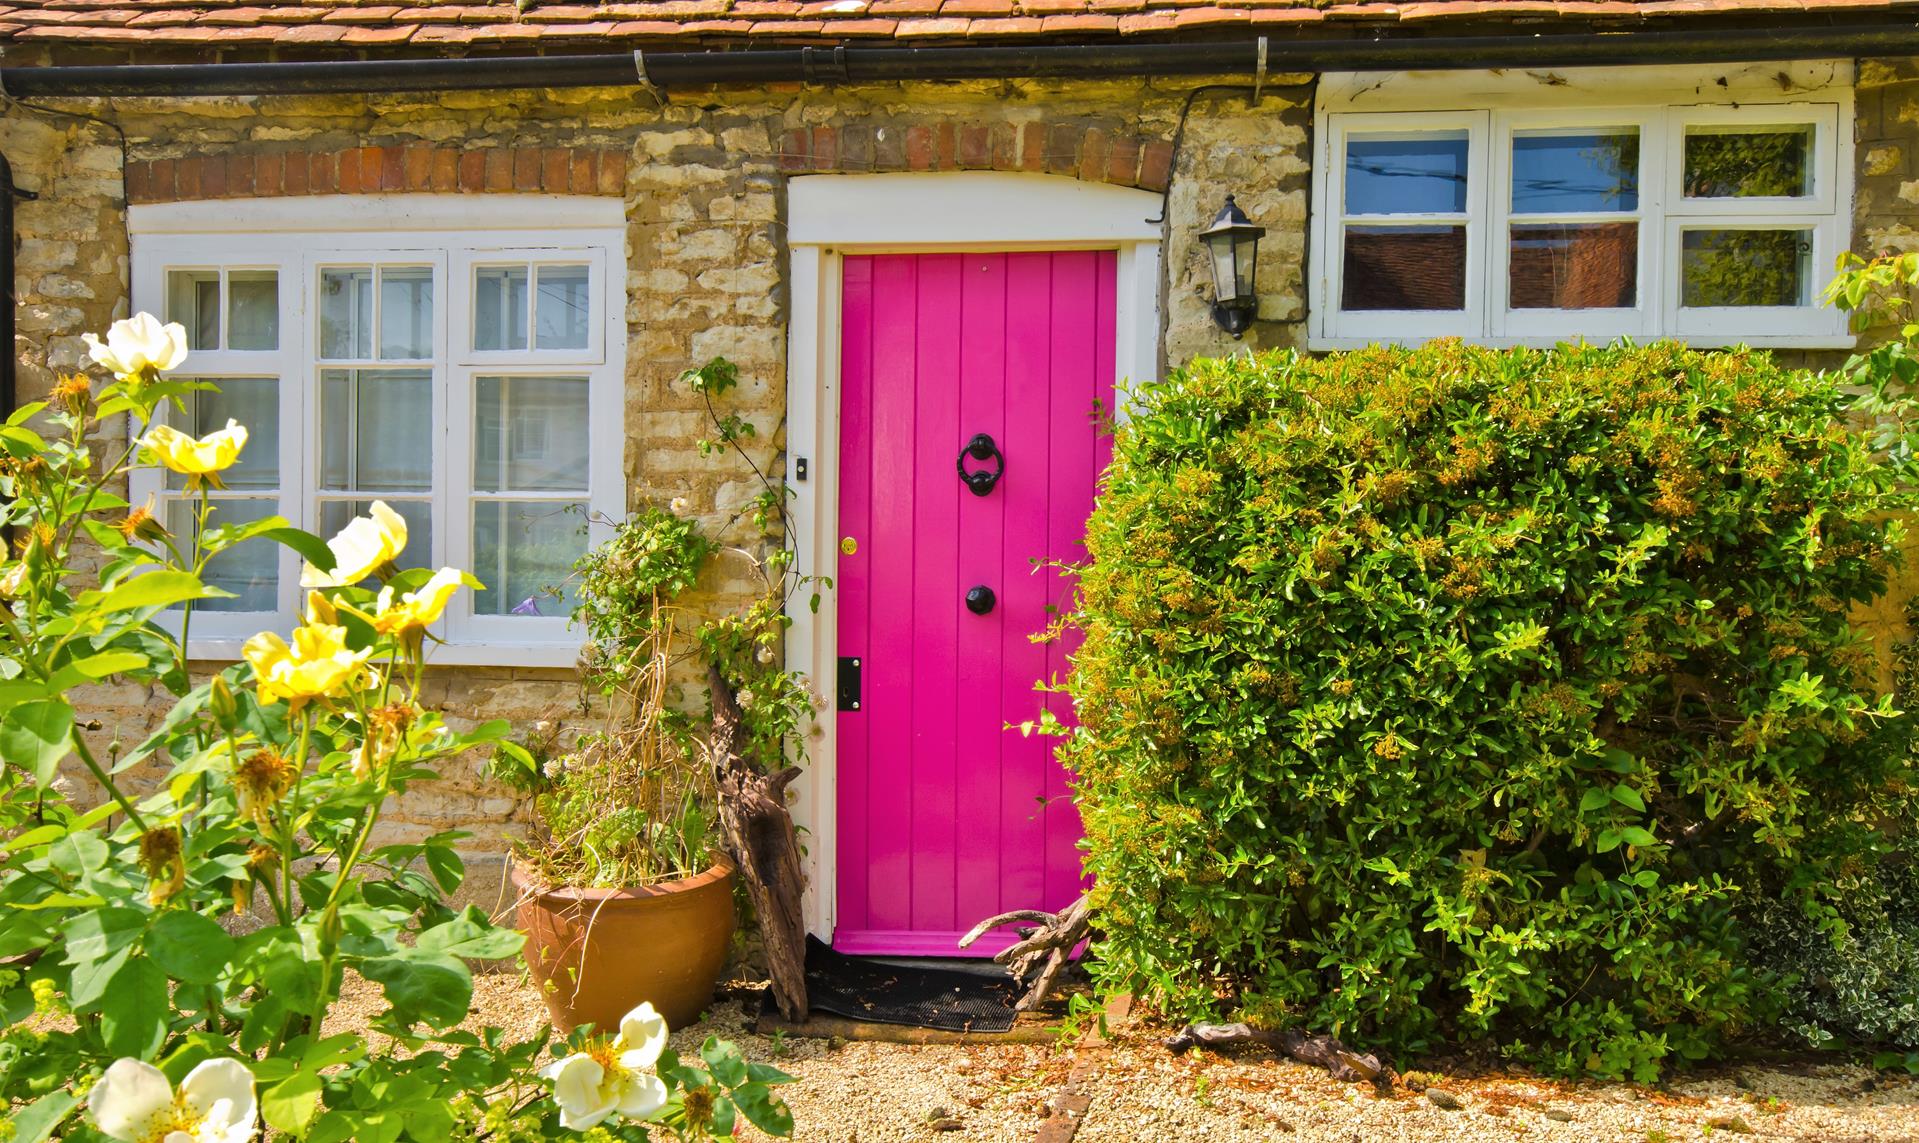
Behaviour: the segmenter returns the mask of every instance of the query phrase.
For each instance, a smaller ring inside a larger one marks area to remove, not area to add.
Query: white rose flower
[[[669,510],[677,515],[683,515],[689,510],[690,503],[687,497],[674,497],[669,503]]]
[[[664,1083],[650,1072],[667,1043],[667,1024],[648,1001],[623,1016],[619,1035],[611,1041],[600,1041],[587,1051],[571,1055],[548,1066],[541,1075],[554,1081],[554,1099],[561,1109],[560,1124],[567,1129],[586,1132],[614,1113],[633,1119],[645,1118],[664,1106],[668,1095]]]
[[[177,322],[163,324],[150,313],[142,312],[133,317],[116,322],[110,327],[104,344],[91,333],[81,334],[93,360],[122,378],[143,375],[150,370],[164,372],[178,367],[188,354],[185,328]]]
[[[115,1060],[91,1090],[88,1107],[100,1132],[124,1143],[249,1143],[256,1133],[257,1107],[253,1075],[241,1061],[225,1058],[206,1060],[187,1074],[176,1093],[162,1070],[133,1058]]]

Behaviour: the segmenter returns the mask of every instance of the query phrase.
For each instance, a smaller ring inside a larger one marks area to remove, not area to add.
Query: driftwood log
[[[717,668],[709,666],[708,677],[712,694],[713,726],[708,749],[716,783],[723,831],[754,907],[767,956],[774,998],[782,1016],[790,1021],[804,1020],[809,1010],[805,979],[805,924],[802,908],[803,878],[800,846],[785,798],[785,788],[802,772],[795,766],[770,773],[738,751],[742,734],[742,715],[731,687]]]
[[[995,962],[1008,966],[1014,977],[1027,985],[1027,990],[1015,1007],[1017,1011],[1029,1011],[1045,1001],[1054,989],[1075,948],[1088,937],[1090,928],[1090,908],[1088,898],[1084,895],[1057,914],[1036,910],[1018,910],[991,917],[979,923],[958,942],[960,948],[968,947],[991,930],[1004,926],[1026,924],[1015,929],[1021,939],[993,957]]]
[[[1165,1041],[1165,1046],[1177,1055],[1196,1047],[1217,1048],[1249,1043],[1265,1046],[1301,1062],[1324,1068],[1336,1079],[1347,1082],[1374,1082],[1383,1074],[1384,1068],[1375,1056],[1353,1052],[1334,1036],[1310,1035],[1294,1030],[1274,1031],[1254,1028],[1247,1023],[1230,1024],[1196,1024],[1188,1026]]]

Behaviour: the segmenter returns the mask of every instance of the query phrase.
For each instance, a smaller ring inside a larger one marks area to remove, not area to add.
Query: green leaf
[[[1615,786],[1610,793],[1611,799],[1634,810],[1643,812],[1646,808],[1646,804],[1640,793],[1635,789],[1622,783]]]
[[[737,1087],[730,1093],[732,1102],[749,1122],[766,1134],[776,1137],[790,1137],[794,1128],[793,1116],[786,1104],[773,1093],[767,1084],[756,1080]]]
[[[74,724],[74,709],[62,699],[46,699],[17,705],[0,718],[0,754],[9,763],[31,772],[39,785],[46,786],[57,776],[57,768],[71,751],[70,737]]]
[[[700,1056],[707,1064],[715,1078],[729,1088],[736,1087],[746,1082],[748,1078],[746,1065],[737,1047],[710,1035],[700,1048]]]
[[[153,607],[165,607],[192,600],[227,596],[231,594],[207,586],[191,573],[169,569],[159,570],[136,576],[106,591],[92,591],[84,593],[76,600],[76,612],[92,615],[101,615]]]
[[[145,958],[128,959],[113,977],[100,1005],[102,1039],[110,1055],[146,1059],[159,1049],[166,1036],[170,1009],[166,976],[157,965]]]
[[[1620,833],[1626,843],[1636,847],[1642,847],[1656,844],[1657,839],[1652,833],[1643,828],[1634,826],[1625,829]]]
[[[12,1143],[45,1143],[81,1102],[81,1097],[69,1089],[61,1088],[46,1095],[13,1114],[10,1121],[13,1128]]]
[[[442,1027],[456,1024],[464,1018],[471,1000],[472,986],[470,973],[462,961],[453,957],[409,949],[398,956],[362,961],[358,966],[361,975],[382,985],[385,998],[403,1024],[425,1020]]]
[[[420,934],[415,948],[421,953],[440,954],[470,959],[492,960],[510,957],[519,951],[525,940],[524,935],[516,930],[494,926],[477,907],[469,905],[461,915],[445,923],[426,930]]]
[[[184,983],[204,985],[215,983],[230,962],[236,949],[236,942],[219,924],[201,914],[183,909],[174,909],[160,914],[149,930],[143,946],[148,957],[171,977]]]
[[[304,559],[323,572],[331,572],[335,566],[335,558],[325,540],[311,533],[282,523],[282,525],[262,529],[258,534],[292,549]]]
[[[1609,793],[1605,790],[1600,788],[1588,788],[1582,796],[1579,808],[1581,814],[1587,813],[1609,804],[1611,800]]]
[[[79,965],[101,960],[130,948],[146,927],[147,915],[136,909],[120,907],[95,909],[77,917],[67,925],[65,965]]]
[[[303,1138],[310,1129],[319,1109],[319,1101],[323,1088],[322,1078],[314,1072],[300,1071],[265,1090],[260,1096],[260,1112],[269,1126],[297,1138]]]

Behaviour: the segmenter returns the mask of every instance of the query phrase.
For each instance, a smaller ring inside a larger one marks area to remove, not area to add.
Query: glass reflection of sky
[[[1637,189],[1638,139],[1635,133],[1592,133],[1574,134],[1517,134],[1513,140],[1512,210],[1515,214],[1635,211],[1638,207]]]
[[[1468,143],[1466,131],[1430,133],[1412,137],[1361,135],[1348,136],[1346,163],[1346,208],[1347,214],[1462,213],[1466,210]]]

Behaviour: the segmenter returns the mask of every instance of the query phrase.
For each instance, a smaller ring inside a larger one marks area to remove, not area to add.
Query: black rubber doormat
[[[863,1021],[922,1027],[959,1032],[1006,1032],[1013,1027],[1019,995],[1017,984],[1004,969],[985,961],[977,971],[885,962],[841,954],[809,935],[806,956],[806,978],[809,1003],[814,1010]]]

